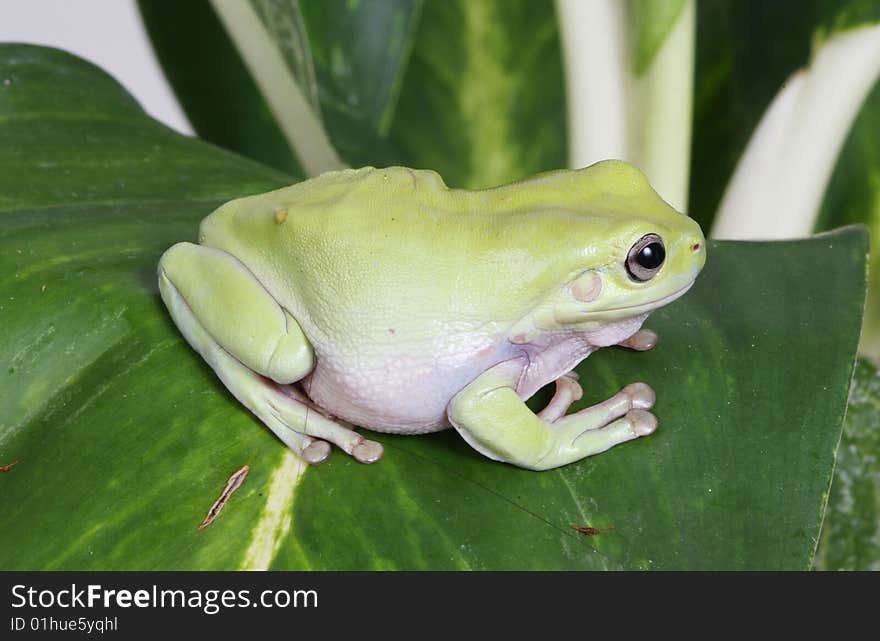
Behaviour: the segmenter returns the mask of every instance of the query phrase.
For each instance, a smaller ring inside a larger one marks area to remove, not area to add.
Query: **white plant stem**
[[[628,97],[631,66],[628,53],[627,26],[624,3],[619,0],[556,0],[566,77],[569,136],[569,162],[571,167],[585,167],[605,158],[629,159],[628,119]]]
[[[694,56],[695,0],[688,1],[666,39],[643,75],[635,77],[630,52],[630,26],[625,3],[620,0],[556,0],[567,85],[570,167],[583,167],[603,159],[614,158],[630,161],[643,170],[658,193],[674,207],[682,211],[686,210],[688,189]]]
[[[833,37],[820,48],[808,69],[794,74],[779,92],[763,116],[738,164],[720,205],[711,234],[715,238],[758,239],[777,239],[803,237],[812,233],[823,197],[842,146],[857,114],[880,74],[880,24],[846,31]]]
[[[304,95],[278,49],[250,3],[243,0],[210,0],[214,9],[256,83],[284,136],[308,176],[314,176],[329,170],[342,168],[346,165],[340,160],[324,128],[320,115],[315,112]]]
[[[653,187],[674,208],[684,213],[687,209],[689,180],[696,15],[695,0],[688,0],[675,24],[645,73],[635,79],[634,103],[638,109],[632,126],[636,133],[635,144],[631,146],[631,155],[634,161],[648,176]]]

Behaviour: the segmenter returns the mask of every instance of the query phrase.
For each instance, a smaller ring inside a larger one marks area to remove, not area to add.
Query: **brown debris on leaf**
[[[234,492],[241,487],[250,469],[249,465],[245,465],[231,475],[228,480],[225,487],[218,498],[211,507],[198,529],[201,530],[213,523]]]
[[[602,528],[599,528],[587,526],[583,526],[572,524],[571,527],[583,534],[587,536],[593,536],[605,531],[615,530],[614,526],[610,526]]]

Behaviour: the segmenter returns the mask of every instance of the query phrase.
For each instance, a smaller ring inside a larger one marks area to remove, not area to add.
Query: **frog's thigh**
[[[284,311],[245,267],[233,257],[216,249],[181,242],[167,251],[160,260],[159,281],[161,295],[175,322],[190,345],[205,359],[228,389],[287,445],[313,464],[324,460],[329,453],[328,444],[310,437],[317,437],[331,441],[363,462],[372,462],[382,456],[381,446],[323,416],[303,398],[297,398],[293,391],[280,384],[298,380],[312,369],[314,362],[312,349],[295,320]]]
[[[469,444],[488,457],[535,470],[551,469],[609,449],[615,445],[653,432],[656,427],[656,418],[640,406],[648,405],[646,386],[639,384],[629,386],[606,402],[551,423],[534,414],[514,391],[524,364],[520,359],[502,363],[482,374],[453,398],[448,408],[449,420]],[[622,418],[613,419],[625,412]]]
[[[263,286],[238,259],[221,250],[189,243],[178,243],[164,253],[159,263],[160,289],[167,306],[169,286],[182,297],[191,314],[174,315],[174,320],[185,335],[192,318],[224,349],[250,369],[280,383],[292,383],[306,375],[315,366],[312,348],[295,319],[275,301]]]

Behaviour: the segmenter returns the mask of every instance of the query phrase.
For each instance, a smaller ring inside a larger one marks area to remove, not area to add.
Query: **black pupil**
[[[652,242],[641,249],[636,256],[636,260],[641,267],[651,270],[658,268],[662,264],[665,257],[665,250],[662,244],[658,242]]]

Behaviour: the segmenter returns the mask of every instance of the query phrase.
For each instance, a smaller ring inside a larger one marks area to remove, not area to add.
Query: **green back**
[[[480,191],[449,189],[435,172],[393,167],[382,169],[366,168],[333,172],[283,189],[227,203],[203,222],[201,241],[236,255],[293,311],[326,316],[327,321],[346,315],[401,316],[401,310],[438,319],[472,322],[514,321],[534,307],[542,298],[582,270],[624,260],[633,239],[648,231],[673,232],[694,226],[693,222],[671,208],[651,189],[642,173],[623,162],[607,161],[582,170],[548,172],[517,183]]]

